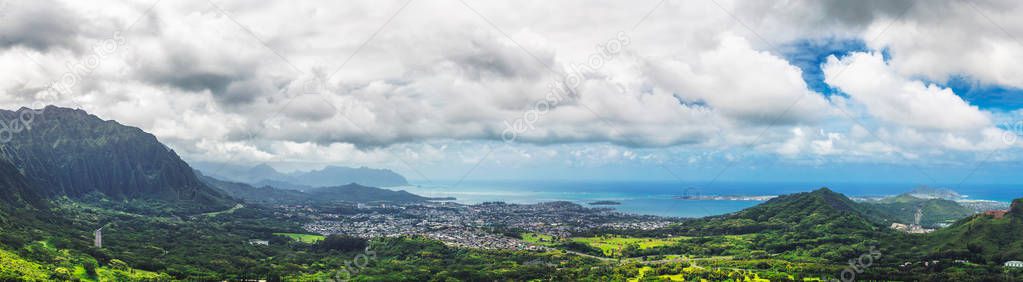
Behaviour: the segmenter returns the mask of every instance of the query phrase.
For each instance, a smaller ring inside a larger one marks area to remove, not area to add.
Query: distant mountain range
[[[353,183],[339,186],[312,188],[302,191],[276,188],[270,185],[256,187],[245,183],[226,181],[197,173],[202,181],[227,193],[234,197],[250,203],[275,204],[301,204],[345,202],[352,203],[365,203],[380,202],[403,203],[420,202],[432,200],[453,200],[453,198],[431,198],[419,196],[405,191],[396,191],[385,189],[365,186]]]
[[[303,190],[310,190],[317,187],[328,187],[356,183],[362,185],[378,187],[391,187],[408,185],[406,178],[395,172],[385,169],[376,169],[364,167],[356,168],[337,166],[328,166],[322,169],[318,170],[283,173],[266,164],[261,164],[251,167],[218,163],[194,162],[195,167],[205,174],[219,179],[250,184],[258,187],[267,185],[282,189]]]
[[[320,170],[284,174],[265,164],[246,168],[227,166],[214,171],[233,176],[224,181],[197,173],[173,151],[158,141],[156,137],[138,128],[122,125],[115,121],[104,120],[80,110],[50,106],[40,110],[23,108],[17,111],[0,110],[0,120],[23,120],[26,113],[31,113],[31,123],[26,122],[16,131],[5,132],[0,151],[0,210],[43,208],[51,199],[65,196],[74,199],[90,199],[128,209],[133,201],[153,201],[161,203],[151,207],[168,207],[155,212],[192,213],[224,210],[235,205],[238,201],[283,203],[324,202],[414,202],[432,200],[406,192],[375,188],[368,185],[394,186],[407,184],[406,178],[389,170],[330,166]],[[240,182],[261,182],[256,186]]]
[[[230,207],[234,203],[227,195],[200,182],[189,166],[172,150],[160,143],[154,136],[135,127],[125,126],[113,121],[104,120],[80,110],[48,106],[42,111],[23,108],[17,111],[0,110],[0,120],[19,120],[25,111],[33,111],[31,122],[24,122],[20,131],[11,133],[10,139],[0,145],[0,173],[5,174],[5,199],[32,202],[33,197],[53,197],[66,196],[74,198],[95,194],[117,200],[139,199],[165,202],[200,210],[214,210]],[[25,189],[33,189],[36,195],[26,195]],[[14,175],[14,167],[24,180]]]

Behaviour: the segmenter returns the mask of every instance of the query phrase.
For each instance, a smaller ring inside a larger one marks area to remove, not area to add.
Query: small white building
[[[269,241],[267,240],[251,239],[247,242],[251,245],[258,245],[269,246]]]
[[[94,231],[94,247],[98,248],[102,248],[102,228],[100,228]]]
[[[1023,262],[1019,261],[1008,261],[1004,263],[1005,268],[1006,267],[1017,268],[1023,268]]]

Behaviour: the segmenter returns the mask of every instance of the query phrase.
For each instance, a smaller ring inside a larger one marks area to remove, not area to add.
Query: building
[[[987,211],[983,214],[988,215],[989,215],[995,218],[996,219],[1002,219],[1008,211],[1006,210],[989,210],[991,211]]]
[[[907,233],[915,234],[919,234],[928,233],[934,231],[934,229],[930,229],[924,228],[922,226],[914,224],[910,224],[892,223],[890,227],[892,229]]]
[[[251,239],[247,242],[251,245],[258,245],[269,246],[269,241],[267,240]]]
[[[1005,268],[1006,267],[1017,268],[1023,268],[1023,262],[1019,261],[1008,261],[1004,263]]]
[[[102,228],[101,228],[94,231],[94,247],[98,248],[102,248]]]

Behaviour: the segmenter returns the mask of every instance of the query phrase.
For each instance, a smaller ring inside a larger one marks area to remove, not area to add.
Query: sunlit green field
[[[635,245],[639,250],[672,245],[682,240],[689,239],[685,237],[663,238],[617,237],[619,236],[599,236],[597,237],[579,237],[571,238],[572,241],[588,244],[593,247],[598,248],[607,256],[615,256],[621,253],[623,249],[630,245]]]
[[[310,244],[315,243],[324,239],[325,237],[321,235],[308,234],[290,233],[273,233],[273,235],[289,237],[290,238],[297,241]]]
[[[536,244],[541,245],[552,245],[555,243],[556,239],[552,236],[544,234],[532,233],[522,233],[522,239],[527,242]]]

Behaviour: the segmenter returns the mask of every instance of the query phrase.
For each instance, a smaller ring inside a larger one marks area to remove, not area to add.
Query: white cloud
[[[441,160],[477,160],[488,145],[499,143],[507,121],[519,118],[547,96],[558,72],[586,62],[597,46],[624,31],[631,41],[624,51],[598,69],[583,71],[581,84],[516,138],[517,143],[497,151],[495,162],[522,165],[545,157],[574,166],[628,162],[702,162],[744,157],[733,152],[751,145],[755,153],[822,160],[891,161],[901,157],[941,157],[945,150],[969,152],[1006,146],[996,125],[1017,117],[981,110],[944,88],[919,81],[921,77],[937,82],[959,73],[992,84],[1021,87],[1023,46],[1004,32],[1023,34],[1015,3],[985,2],[976,7],[1007,30],[1002,32],[964,3],[917,4],[876,41],[871,40],[906,8],[902,1],[744,2],[720,1],[726,12],[712,2],[650,1],[635,3],[613,3],[526,1],[503,3],[468,1],[486,20],[456,1],[416,1],[391,20],[403,1],[341,3],[216,1],[217,8],[206,2],[161,2],[147,15],[148,4],[118,1],[53,3],[19,8],[0,20],[17,22],[0,29],[9,40],[0,45],[0,107],[13,108],[39,100],[45,86],[66,71],[66,63],[84,60],[90,47],[122,30],[127,43],[104,59],[99,67],[53,104],[75,107],[152,132],[188,158],[242,162],[366,163],[403,166],[401,158],[434,165]],[[892,58],[887,62],[876,52],[831,59],[824,67],[828,83],[850,95],[827,98],[808,89],[800,70],[771,49],[776,45],[804,38],[860,37],[875,49],[887,48]],[[846,119],[839,108],[866,120],[866,128]],[[25,33],[35,27],[47,27],[45,32]],[[639,28],[631,28],[649,13]],[[670,154],[689,150],[683,157]]]
[[[975,130],[991,126],[990,116],[978,108],[969,104],[949,89],[905,78],[896,73],[884,60],[881,54],[856,52],[839,60],[832,55],[824,65],[825,82],[847,93],[854,101],[864,104],[871,114],[887,122],[917,129],[958,131]]]

